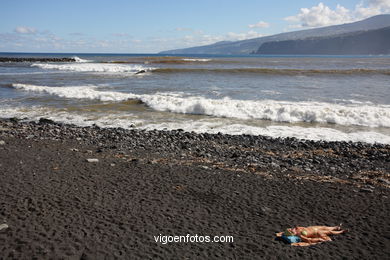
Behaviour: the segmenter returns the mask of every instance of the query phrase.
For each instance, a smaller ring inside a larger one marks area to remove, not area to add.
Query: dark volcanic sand
[[[175,259],[271,259],[275,258],[316,259],[384,259],[390,255],[389,210],[389,194],[390,146],[343,143],[332,143],[274,139],[264,137],[194,134],[177,131],[164,132],[156,131],[147,132],[134,130],[87,128],[56,124],[43,120],[39,123],[20,123],[3,119],[0,126],[0,155],[0,224],[6,223],[9,227],[0,231],[0,259],[148,259],[152,258]],[[336,225],[342,222],[351,232],[334,237],[334,241],[303,248],[292,247],[274,240],[274,233],[294,225]],[[171,243],[164,245],[154,242],[154,236],[165,235],[229,235],[234,237],[234,243]],[[98,163],[88,163],[86,158],[98,158]]]

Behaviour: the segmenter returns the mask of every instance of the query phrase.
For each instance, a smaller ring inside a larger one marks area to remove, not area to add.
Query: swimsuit
[[[308,233],[307,229],[303,229],[300,233],[301,235],[306,237],[308,234]],[[311,235],[313,236],[317,236],[318,234],[318,228],[313,228],[313,232],[315,232]]]
[[[297,243],[301,242],[301,238],[298,236],[286,236],[284,233],[281,237],[284,241],[288,243],[288,244]]]

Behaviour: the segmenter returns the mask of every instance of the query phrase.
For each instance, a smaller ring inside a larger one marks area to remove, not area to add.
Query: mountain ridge
[[[177,49],[159,52],[159,54],[223,54],[238,55],[256,53],[261,45],[266,42],[277,41],[296,40],[311,37],[322,37],[360,31],[365,31],[378,29],[390,26],[390,14],[383,14],[375,16],[356,22],[311,29],[307,29],[303,30],[283,33],[239,41],[227,42],[219,42],[208,45],[191,47],[189,48]]]
[[[278,55],[360,55],[369,55],[390,54],[390,26],[379,29],[354,32],[341,34],[332,36],[318,37],[311,37],[303,39],[282,41],[278,41],[266,42],[261,45],[255,54]]]

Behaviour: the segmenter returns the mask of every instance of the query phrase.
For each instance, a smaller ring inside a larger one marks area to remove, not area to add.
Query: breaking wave
[[[78,99],[86,99],[106,101],[122,101],[130,99],[135,99],[138,97],[137,95],[118,92],[106,91],[99,91],[97,86],[83,86],[61,87],[57,87],[41,86],[25,84],[12,84],[12,88],[28,91],[38,92],[45,93],[58,96],[63,98]]]
[[[132,115],[124,116],[113,116],[109,115],[105,116],[93,116],[81,113],[71,113],[65,110],[42,107],[12,107],[0,106],[0,115],[5,118],[18,117],[36,121],[43,117],[50,119],[54,121],[82,126],[90,126],[95,124],[101,127],[111,128],[112,127],[133,128],[134,125],[141,129],[152,130],[167,130],[182,129],[189,132],[206,133],[216,133],[220,132],[226,134],[237,135],[244,134],[286,138],[287,137],[294,137],[299,139],[333,141],[345,141],[390,144],[390,136],[375,132],[369,131],[361,131],[348,133],[334,129],[323,127],[316,127],[282,126],[274,126],[260,127],[241,124],[238,123],[234,124],[226,122],[213,122],[206,119],[193,121],[179,122],[150,123],[145,120]]]
[[[166,74],[171,73],[219,73],[240,74],[244,73],[259,74],[282,75],[334,75],[368,75],[373,74],[390,75],[390,69],[337,69],[333,70],[329,69],[294,69],[272,68],[190,68],[168,67],[157,68],[147,67],[147,64],[158,63],[175,63],[198,62],[206,62],[211,60],[209,59],[194,59],[190,58],[176,59],[154,59],[145,61],[143,64],[133,64],[128,61],[125,62],[117,61],[102,63],[98,63],[88,60],[81,59],[77,57],[72,57],[77,61],[74,63],[56,64],[50,63],[35,63],[30,66],[34,67],[38,67],[42,69],[81,72],[99,72],[122,73],[136,73],[141,71],[146,72],[162,73]]]
[[[28,91],[41,92],[65,98],[82,99],[91,99],[105,101],[112,101],[116,102],[131,99],[138,99],[155,110],[178,113],[205,115],[217,117],[223,117],[245,119],[260,119],[281,122],[289,122],[293,123],[298,122],[325,123],[344,125],[353,125],[373,127],[390,127],[390,105],[351,104],[345,105],[320,102],[294,102],[267,100],[236,100],[227,98],[219,99],[212,99],[196,96],[185,97],[181,95],[167,93],[145,94],[137,94],[98,90],[96,86],[83,86],[61,87],[40,86],[24,84],[12,84],[12,88]]]
[[[241,124],[225,124],[202,121],[188,121],[190,122],[168,123],[148,124],[142,127],[143,129],[150,130],[168,130],[181,129],[188,132],[193,131],[199,133],[210,133],[215,134],[219,133],[234,135],[240,135],[244,134],[249,135],[260,135],[264,136],[285,138],[290,137],[294,137],[298,139],[331,141],[346,141],[372,143],[377,143],[390,144],[390,136],[375,132],[370,131],[366,132],[361,131],[357,132],[348,133],[334,129],[323,127],[318,127],[314,128],[310,127],[288,126],[274,126],[260,127]]]
[[[386,69],[356,69],[334,70],[328,70],[306,69],[285,69],[263,68],[159,68],[153,70],[153,72],[162,73],[230,73],[245,73],[262,74],[285,75],[310,75],[325,74],[344,75],[367,74],[377,74],[390,75],[390,70]]]
[[[211,61],[211,59],[199,58],[185,58],[182,60],[186,61],[195,62],[206,62]]]
[[[92,62],[94,61],[90,60],[82,59],[77,56],[73,56],[72,58],[77,62],[79,63]]]
[[[128,65],[118,64],[96,63],[78,62],[77,63],[55,64],[39,63],[35,63],[30,66],[34,67],[38,67],[43,69],[56,70],[64,71],[85,72],[98,72],[119,73],[132,73],[134,74],[141,71],[148,71],[152,69],[141,65],[134,65],[126,64]]]
[[[146,59],[146,63],[165,64],[180,64],[184,63],[203,62],[208,62],[212,60],[213,59],[197,58],[191,58],[173,57],[159,57],[155,58],[150,58]]]

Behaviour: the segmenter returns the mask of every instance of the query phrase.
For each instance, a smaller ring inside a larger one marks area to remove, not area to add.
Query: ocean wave
[[[48,72],[40,71],[36,71],[34,72],[12,72],[0,73],[1,76],[5,76],[22,75],[35,75],[44,74],[48,74]]]
[[[213,59],[197,58],[191,58],[173,57],[150,57],[146,59],[145,63],[166,64],[179,64],[184,63],[203,62],[208,62],[212,60]]]
[[[184,131],[202,133],[210,133],[215,134],[219,132],[224,134],[239,135],[243,134],[252,135],[259,135],[277,138],[295,137],[299,139],[325,141],[346,141],[372,143],[390,144],[390,136],[381,133],[370,131],[358,131],[349,133],[330,128],[322,127],[316,127],[282,126],[284,125],[264,127],[213,121],[207,120],[190,120],[183,122],[150,123],[134,115],[128,114],[126,116],[120,115],[98,115],[69,112],[59,109],[36,106],[34,107],[12,107],[0,106],[0,116],[4,118],[9,118],[13,117],[22,118],[28,118],[28,120],[37,121],[42,117],[50,119],[54,121],[82,126],[92,126],[94,123],[100,127],[112,128],[113,127],[121,127],[126,129],[133,128],[134,124],[138,129],[153,130],[168,130],[183,129]]]
[[[228,98],[218,99],[212,99],[196,96],[191,96],[185,97],[181,95],[166,93],[147,94],[137,95],[137,94],[97,90],[97,87],[92,86],[53,87],[22,84],[12,84],[12,87],[27,91],[42,92],[66,98],[81,99],[92,99],[104,101],[122,101],[130,99],[138,99],[154,110],[161,111],[178,113],[203,115],[226,118],[255,119],[294,123],[298,122],[321,123],[326,123],[344,125],[353,125],[373,127],[390,127],[390,106],[386,105],[352,104],[336,104],[320,102],[293,102],[269,100],[236,100]]]
[[[177,57],[173,57],[167,56],[169,57],[138,57],[132,58],[125,60],[113,60],[106,63],[123,64],[139,63],[150,64],[183,64],[192,63],[203,62],[201,63],[212,61],[212,59],[200,58],[189,58]]]
[[[73,57],[77,61],[74,63],[56,64],[50,63],[33,63],[31,67],[38,67],[42,69],[67,71],[82,72],[100,72],[123,73],[136,73],[140,71],[146,72],[163,73],[217,73],[240,74],[246,73],[257,74],[284,75],[289,75],[293,76],[298,75],[319,75],[323,74],[328,75],[346,75],[373,74],[390,75],[390,69],[339,69],[335,70],[305,69],[290,69],[268,68],[194,68],[166,67],[158,68],[148,67],[144,65],[155,63],[172,63],[201,62],[205,62],[209,59],[192,59],[188,58],[180,59],[172,59],[150,60],[144,62],[144,64],[133,64],[128,61],[124,62],[116,61],[105,63],[98,63],[88,60],[81,59],[77,57]]]
[[[80,63],[93,62],[93,60],[90,60],[82,59],[77,56],[73,56],[72,58],[77,62]]]
[[[363,131],[348,133],[334,129],[323,127],[318,127],[314,128],[310,127],[288,126],[276,126],[260,127],[241,124],[225,124],[201,121],[195,121],[169,123],[147,124],[141,127],[142,129],[151,130],[157,129],[158,130],[169,130],[182,129],[187,132],[206,133],[214,134],[219,133],[234,135],[240,135],[244,134],[249,135],[258,135],[267,136],[275,138],[281,138],[294,137],[298,139],[321,141],[347,141],[357,142],[390,144],[390,136],[376,132],[370,131],[363,132]]]
[[[119,73],[131,73],[135,74],[141,71],[145,72],[150,70],[154,68],[150,68],[140,65],[126,65],[118,64],[96,63],[91,63],[81,62],[79,63],[53,64],[43,63],[35,63],[30,66],[34,67],[38,67],[43,69],[54,70],[66,71],[83,72],[98,72]]]
[[[42,117],[50,119],[54,121],[63,123],[72,124],[80,126],[91,126],[94,124],[104,127],[110,128],[111,127],[116,127],[129,128],[129,125],[134,124],[140,125],[145,121],[140,119],[135,116],[129,115],[125,117],[115,117],[109,115],[105,116],[100,114],[99,115],[93,114],[80,113],[79,111],[75,112],[66,111],[66,110],[49,107],[38,106],[28,107],[12,107],[2,106],[0,109],[0,116],[3,118],[13,118],[11,117],[22,118],[28,121],[37,121]]]
[[[197,62],[207,62],[212,60],[213,59],[198,58],[185,58],[182,60],[186,61]]]
[[[12,84],[12,88],[23,90],[50,94],[51,95],[55,95],[63,98],[78,99],[87,99],[105,101],[114,101],[112,102],[124,101],[130,99],[135,99],[138,97],[137,95],[118,92],[106,91],[101,91],[97,90],[99,86],[83,86],[61,87],[57,87],[41,86],[25,84]]]
[[[352,99],[334,99],[334,101],[350,104],[364,104],[373,105],[373,102],[369,101],[360,101]]]
[[[390,127],[390,106],[382,105],[377,106],[365,105],[345,105],[315,102],[291,102],[268,100],[260,100],[256,101],[244,100],[235,100],[227,98],[221,99],[209,99],[201,97],[169,97],[158,95],[152,95],[150,96],[141,98],[143,102],[155,110],[189,114],[194,114],[243,119],[258,119],[294,123],[298,122],[325,123],[344,125],[354,125],[374,127]]]
[[[260,90],[260,92],[261,92],[268,95],[279,95],[283,93],[277,91],[271,90]]]
[[[158,68],[151,71],[158,73],[230,73],[228,74],[237,73],[237,74],[244,73],[260,74],[283,75],[312,75],[323,74],[346,75],[369,74],[375,74],[390,75],[390,70],[386,69],[348,69],[334,70],[330,70],[322,69],[324,70],[316,69],[287,69],[265,68]]]

